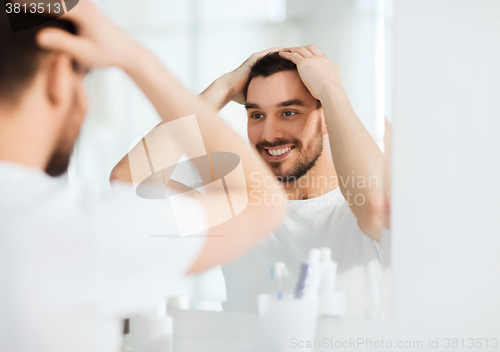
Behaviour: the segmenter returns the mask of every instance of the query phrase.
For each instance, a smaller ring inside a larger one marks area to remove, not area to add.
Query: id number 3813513
[[[53,13],[54,14],[58,14],[65,11],[64,10],[59,2],[52,2],[54,3],[49,2],[45,3],[41,2],[37,3],[22,3],[24,4],[6,2],[6,13],[10,14],[13,13],[17,14],[20,13],[38,13],[40,14],[45,13],[49,14]]]

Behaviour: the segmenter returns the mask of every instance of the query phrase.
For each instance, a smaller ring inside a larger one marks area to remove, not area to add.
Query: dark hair
[[[23,13],[16,14],[15,18],[7,16],[4,2],[0,0],[0,101],[5,101],[10,100],[13,104],[18,100],[22,92],[31,82],[38,71],[43,58],[48,52],[38,47],[35,42],[35,35],[41,28],[52,27],[60,28],[74,34],[76,33],[76,27],[69,21],[54,19],[50,17],[37,14]],[[26,27],[28,29],[19,30]]]
[[[278,52],[272,52],[267,54],[258,60],[251,68],[248,80],[244,88],[243,93],[246,102],[247,97],[248,89],[250,83],[253,78],[260,76],[267,77],[279,72],[297,70],[296,64],[291,61],[280,56]],[[321,102],[317,99],[317,108],[321,107]]]

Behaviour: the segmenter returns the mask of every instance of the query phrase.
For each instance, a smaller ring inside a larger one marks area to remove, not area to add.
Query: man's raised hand
[[[245,104],[245,100],[243,92],[245,86],[248,80],[249,75],[252,67],[258,60],[267,54],[273,52],[277,52],[282,50],[282,48],[273,47],[253,54],[241,65],[236,69],[226,74],[222,77],[227,83],[230,90],[231,100],[241,104]]]
[[[338,67],[338,65],[330,61],[319,51],[315,45],[310,45],[303,47],[295,47],[285,49],[279,53],[280,56],[291,61],[297,65],[297,69],[302,81],[314,98],[321,100],[322,94],[328,94],[327,92],[329,88],[342,88],[342,83]]]
[[[75,8],[60,18],[71,21],[77,26],[78,34],[74,35],[62,30],[53,28],[42,29],[37,35],[36,40],[38,45],[44,49],[63,52],[71,56],[81,64],[92,67],[101,67],[116,66],[125,69],[134,61],[132,54],[138,50],[139,45],[127,36],[120,28],[115,25],[90,1],[83,0],[79,2]]]

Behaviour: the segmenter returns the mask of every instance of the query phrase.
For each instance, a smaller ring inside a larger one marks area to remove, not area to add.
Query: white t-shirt
[[[389,313],[390,275],[389,245],[390,233],[384,232],[382,245],[363,234],[358,225],[356,218],[342,194],[339,187],[319,197],[303,200],[289,200],[289,213],[281,227],[269,237],[263,240],[245,256],[222,268],[226,283],[227,300],[223,305],[224,310],[257,311],[257,296],[262,293],[277,292],[277,283],[271,279],[270,268],[278,261],[284,262],[290,274],[288,288],[294,288],[299,277],[300,267],[307,259],[310,248],[330,247],[332,251],[332,259],[338,263],[336,291],[346,292],[346,317],[387,318]]]
[[[131,186],[120,184],[109,194],[101,194],[84,185],[70,187],[38,170],[0,161],[0,351],[33,352],[118,351],[122,327],[120,319],[129,315],[156,311],[159,302],[166,297],[176,281],[186,272],[201,250],[205,238],[181,238],[177,233],[175,218],[166,200],[147,200],[137,197]],[[206,223],[206,215],[200,204],[192,200],[185,200],[193,220]]]

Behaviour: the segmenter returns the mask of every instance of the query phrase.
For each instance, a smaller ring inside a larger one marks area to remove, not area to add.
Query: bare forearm
[[[133,179],[129,159],[129,154],[126,154],[118,163],[113,169],[110,176],[110,181],[119,180],[123,182],[132,183]],[[172,164],[177,163],[182,158],[182,153],[174,140],[163,139],[162,142],[164,151],[169,151],[169,159]],[[151,131],[147,136],[142,139],[135,145],[131,151],[131,153],[134,153],[134,150],[139,149],[143,150],[148,158],[150,157],[149,150],[148,148],[145,148],[146,140],[151,134]],[[174,169],[167,169],[163,171],[163,175],[167,181],[170,177]],[[162,124],[163,122],[154,127],[156,128]],[[146,170],[150,171],[149,164]],[[138,165],[135,166],[137,169]]]
[[[218,236],[208,236],[205,247],[193,270],[203,270],[212,265],[236,258],[235,254],[248,250],[250,245],[265,237],[283,219],[286,209],[284,201],[278,205],[262,204],[265,194],[272,199],[274,195],[285,196],[281,186],[264,186],[264,178],[273,176],[259,158],[216,114],[216,110],[200,98],[194,96],[175,80],[162,66],[156,58],[124,34],[118,27],[113,24],[89,1],[82,1],[80,5],[64,16],[79,28],[78,35],[73,35],[62,30],[48,29],[38,33],[36,40],[39,45],[45,49],[67,53],[82,65],[92,67],[120,67],[135,81],[156,108],[165,123],[195,114],[203,142],[204,151],[199,143],[199,150],[191,153],[194,131],[180,119],[171,132],[167,126],[160,126],[151,132],[157,143],[149,143],[151,156],[164,150],[163,140],[175,141],[167,146],[174,148],[173,157],[167,154],[162,154],[161,163],[156,165],[158,169],[171,164],[176,157],[184,152],[188,155],[197,153],[202,155],[206,152],[229,152],[237,154],[241,160],[245,177],[232,177],[231,182],[231,193],[247,195],[248,190],[258,190],[256,202],[250,203],[228,222],[222,230],[210,227],[209,234]],[[202,196],[209,224],[216,224],[223,210],[228,208],[229,202],[225,191],[208,191]],[[129,153],[127,160],[133,165],[137,160],[146,170],[139,169],[139,179],[145,180],[149,178],[151,171],[144,161],[144,152],[138,148],[137,154]],[[192,197],[201,197],[196,192],[190,191]],[[220,246],[221,250],[215,253],[214,245]],[[190,116],[190,123],[196,121]],[[241,232],[241,239],[237,236]]]
[[[164,123],[189,115],[195,115],[203,140],[206,152],[228,152],[236,154],[240,157],[245,177],[237,187],[237,192],[242,194],[252,192],[252,197],[243,211],[228,221],[215,227],[211,227],[203,250],[189,271],[191,273],[198,272],[220,263],[225,263],[236,258],[267,235],[274,228],[280,224],[286,212],[286,202],[279,204],[271,203],[267,200],[276,195],[285,200],[284,190],[274,182],[272,187],[266,178],[274,178],[271,172],[255,153],[217,116],[216,109],[204,100],[193,95],[173,78],[151,54],[144,51],[136,61],[142,64],[123,68],[153,103]],[[206,210],[209,224],[221,217],[217,202],[227,202],[225,195],[222,199],[219,194],[208,193],[199,200]],[[189,147],[189,130],[183,135],[172,136],[182,148]]]
[[[217,111],[219,111],[225,107],[231,100],[233,95],[230,85],[226,79],[225,75],[216,80],[199,95],[207,104]],[[120,180],[124,182],[132,182],[132,178],[129,165],[128,155],[125,155],[115,167],[114,167],[110,176],[110,180]],[[139,143],[143,143],[143,139]]]
[[[348,201],[351,208],[364,232],[371,237],[377,237],[382,225],[384,173],[383,166],[385,157],[355,113],[344,90],[340,87],[331,87],[325,91],[324,96],[320,97],[324,110],[331,148],[332,155],[339,179],[339,183],[342,192]]]
[[[174,79],[155,57],[146,51],[142,51],[140,59],[135,61],[142,64],[124,68],[124,69],[152,102],[164,122],[172,121],[179,118],[193,114],[196,116],[205,147],[207,152],[232,152],[241,157],[245,171],[245,176],[250,180],[250,172],[257,172],[263,176],[271,175],[263,163],[233,131],[218,117],[215,109],[202,99],[195,96]],[[190,141],[186,136],[176,136],[179,146],[189,145]]]
[[[225,75],[216,80],[199,95],[202,98],[211,106],[217,111],[221,110],[231,101],[234,94],[229,84],[225,78],[227,76]]]

